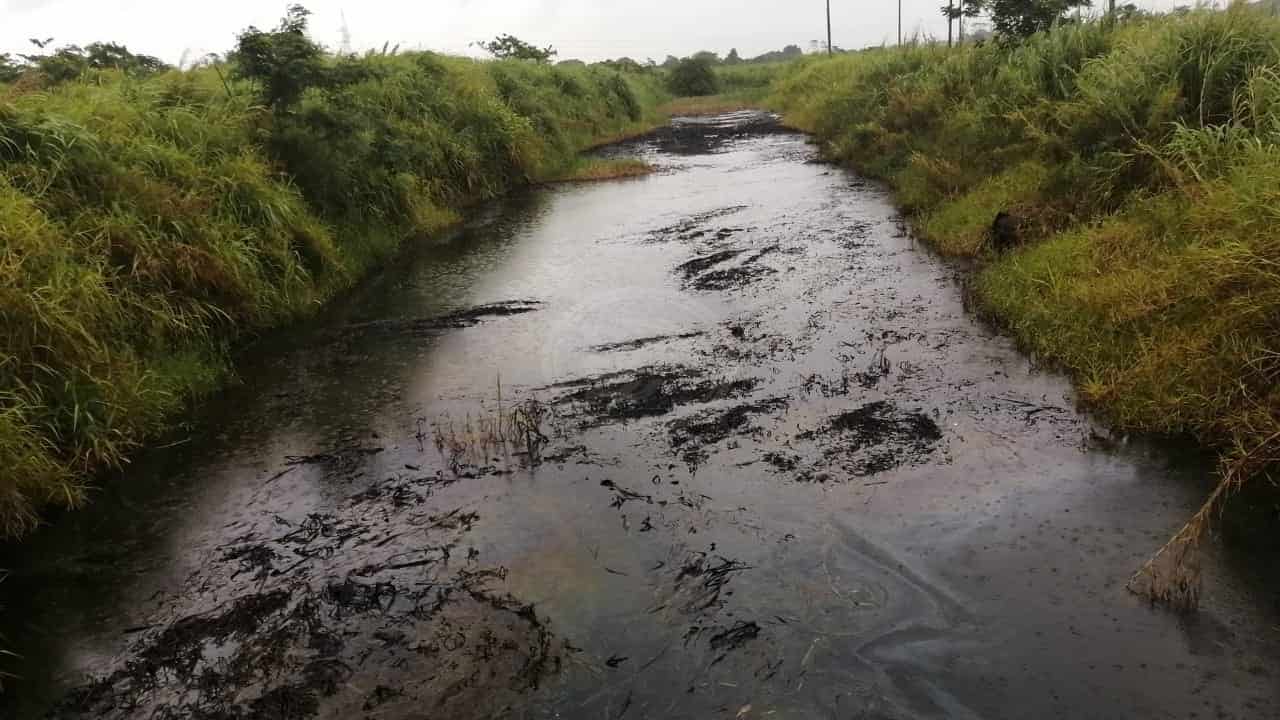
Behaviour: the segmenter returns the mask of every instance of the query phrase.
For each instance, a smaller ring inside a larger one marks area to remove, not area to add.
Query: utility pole
[[[898,45],[902,46],[902,0],[898,0],[898,21],[897,25]]]
[[[827,48],[829,57],[833,54],[832,43],[831,13],[830,0],[827,0],[826,7],[827,33]]]
[[[948,48],[953,47],[953,28],[955,20],[954,5],[954,0],[949,0],[948,9]]]
[[[963,46],[964,38],[964,0],[959,0],[959,14],[958,23],[959,27],[958,32],[958,44]]]

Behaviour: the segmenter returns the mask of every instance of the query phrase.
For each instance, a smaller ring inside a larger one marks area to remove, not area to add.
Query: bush
[[[671,70],[667,79],[667,88],[673,94],[679,96],[704,96],[716,94],[719,90],[719,81],[712,65],[709,61],[703,58],[687,58],[682,60]]]
[[[260,85],[264,103],[280,111],[297,101],[305,90],[318,84],[325,71],[322,48],[306,36],[308,10],[298,5],[292,5],[274,32],[263,32],[251,26],[239,36],[236,50],[232,56],[238,76],[253,80]]]

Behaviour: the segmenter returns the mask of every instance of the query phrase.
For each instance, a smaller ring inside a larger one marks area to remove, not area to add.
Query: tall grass
[[[780,61],[766,63],[720,64],[714,68],[719,87],[719,92],[722,96],[742,101],[761,101],[768,96],[776,80],[797,61]]]
[[[1192,436],[1222,451],[1221,481],[1201,512],[1134,580],[1134,588],[1175,605],[1194,606],[1199,588],[1193,552],[1223,500],[1243,482],[1265,482],[1280,465],[1280,19],[1240,6],[1115,23],[1077,23],[1034,36],[1016,48],[967,46],[951,50],[933,45],[877,50],[808,63],[779,79],[773,101],[786,110],[790,121],[817,133],[833,156],[891,182],[923,235],[945,253],[985,259],[975,284],[978,303],[1030,349],[1075,373],[1083,399],[1123,430]],[[992,253],[986,238],[997,211],[1016,215],[1027,245],[1003,256]]]
[[[662,93],[656,79],[599,68],[565,68],[514,61],[480,62],[428,53],[325,59],[327,81],[304,90],[286,113],[262,105],[256,88],[224,67],[207,67],[140,80],[115,71],[93,71],[65,84],[28,77],[0,90],[0,535],[14,537],[34,528],[44,505],[75,506],[84,500],[84,480],[97,470],[121,464],[142,440],[163,430],[178,410],[225,379],[231,349],[240,339],[306,314],[410,239],[421,238],[456,220],[468,206],[517,186],[569,172],[579,151],[596,139],[653,122]]]

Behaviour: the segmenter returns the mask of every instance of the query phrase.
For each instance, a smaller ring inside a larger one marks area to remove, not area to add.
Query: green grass
[[[103,70],[57,85],[30,76],[0,90],[0,468],[0,535],[16,537],[36,527],[42,507],[79,505],[93,473],[124,463],[140,443],[168,429],[179,412],[226,381],[237,342],[304,316],[396,251],[399,245],[454,223],[468,207],[516,187],[581,171],[580,151],[598,141],[660,122],[656,107],[665,97],[657,78],[599,68],[567,68],[512,61],[480,62],[426,53],[325,60],[329,81],[307,89],[285,113],[262,107],[257,86],[234,78],[231,67],[172,72],[142,80]]]
[[[715,67],[714,71],[718,81],[719,88],[718,92],[721,97],[757,106],[768,97],[776,80],[785,72],[804,60],[797,61],[727,65],[722,64]]]
[[[771,102],[785,110],[789,122],[817,134],[831,156],[891,183],[922,235],[944,253],[983,258],[974,286],[978,305],[1040,357],[1073,372],[1085,401],[1123,431],[1192,436],[1222,452],[1222,481],[1208,504],[1162,557],[1180,560],[1203,534],[1217,504],[1244,481],[1263,482],[1280,464],[1280,19],[1241,6],[1111,24],[1093,23],[1061,27],[1015,47],[918,45],[808,61],[781,75]],[[1150,566],[1152,596],[1176,602],[1195,602],[1188,569]],[[1019,217],[1026,245],[999,256],[988,247],[988,228],[1001,210]]]

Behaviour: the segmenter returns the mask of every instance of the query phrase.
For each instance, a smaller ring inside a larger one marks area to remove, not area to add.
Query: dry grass
[[[1188,523],[1182,528],[1133,575],[1127,585],[1132,592],[1178,610],[1195,610],[1199,604],[1201,585],[1199,554],[1200,545],[1212,529],[1215,518],[1220,516],[1230,495],[1240,489],[1246,481],[1269,475],[1269,469],[1280,466],[1280,431],[1262,442],[1236,455],[1225,463],[1222,477],[1213,491]]]
[[[653,173],[656,167],[638,158],[605,158],[583,157],[568,170],[563,173],[547,178],[546,183],[590,182],[639,177]]]
[[[467,415],[461,422],[445,415],[432,423],[432,438],[435,448],[446,460],[452,472],[459,475],[466,466],[485,465],[497,452],[505,455],[514,451],[523,456],[528,465],[538,465],[541,461],[541,453],[556,432],[550,407],[535,398],[516,403],[504,409],[500,401],[496,409]]]

